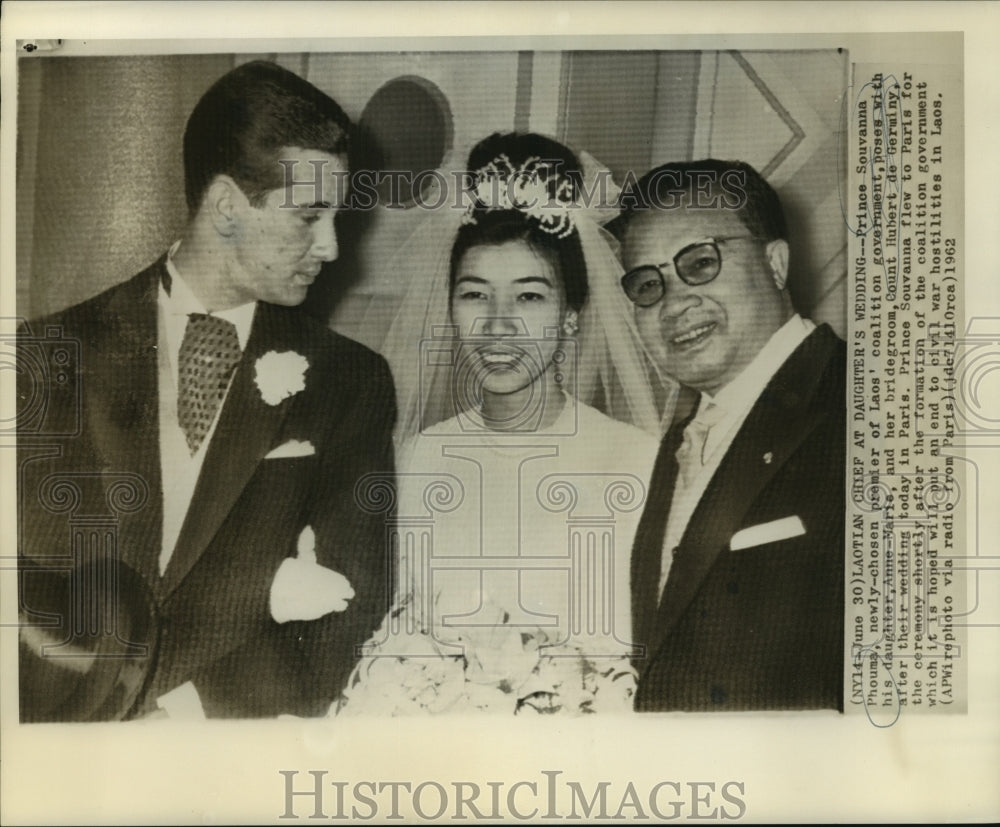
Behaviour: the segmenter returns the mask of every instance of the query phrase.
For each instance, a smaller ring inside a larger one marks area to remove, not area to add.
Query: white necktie
[[[723,411],[715,402],[710,401],[700,406],[695,416],[685,429],[682,443],[675,454],[679,467],[679,481],[685,487],[691,487],[706,462],[705,449],[706,442],[711,429],[722,419]]]

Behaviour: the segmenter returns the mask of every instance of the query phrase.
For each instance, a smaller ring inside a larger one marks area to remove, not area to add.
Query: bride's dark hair
[[[579,234],[576,229],[562,238],[544,229],[536,219],[517,209],[489,209],[477,207],[473,213],[474,223],[464,224],[459,230],[451,252],[449,272],[449,297],[453,291],[458,267],[464,255],[473,247],[488,245],[494,246],[517,240],[524,241],[556,269],[563,287],[567,304],[572,310],[581,311],[588,294],[587,271]],[[582,180],[582,170],[576,155],[563,145],[538,133],[494,133],[481,141],[470,152],[467,169],[473,173],[505,155],[514,168],[519,168],[532,158],[538,159],[551,167],[561,177],[570,180],[574,197],[579,193]],[[548,178],[549,196],[554,196],[555,176]]]

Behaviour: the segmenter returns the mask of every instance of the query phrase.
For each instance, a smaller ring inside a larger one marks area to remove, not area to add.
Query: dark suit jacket
[[[843,708],[843,567],[845,535],[845,346],[825,324],[813,332],[781,366],[753,407],[701,499],[675,552],[661,601],[657,595],[667,515],[677,475],[676,453],[687,421],[672,426],[662,442],[633,550],[632,569],[633,623],[635,642],[645,649],[635,662],[640,674],[635,706],[639,711]],[[804,535],[731,552],[730,540],[738,530],[797,515],[805,526]]]
[[[57,335],[79,348],[79,365],[57,377],[57,370],[39,378],[22,369],[21,410],[36,411],[30,400],[46,397],[42,420],[20,420],[21,559],[39,561],[50,555],[69,555],[70,535],[85,514],[111,515],[120,563],[138,572],[155,599],[158,633],[146,684],[130,714],[151,710],[157,697],[189,680],[195,684],[208,716],[251,717],[281,713],[320,714],[337,697],[356,659],[354,648],[371,634],[387,610],[390,572],[384,540],[384,517],[362,510],[355,495],[355,483],[368,472],[393,472],[391,436],[395,418],[394,390],[386,362],[368,349],[334,333],[296,309],[259,303],[245,350],[220,415],[175,551],[161,579],[157,567],[162,531],[162,491],[159,446],[157,334],[157,293],[165,258],[142,273],[88,301],[32,325],[33,336]],[[298,535],[307,524],[315,530],[317,561],[346,575],[356,593],[347,610],[312,621],[274,622],[269,611],[269,591],[282,559],[295,555]],[[269,351],[295,351],[308,359],[304,390],[275,406],[265,403],[255,383],[255,360]],[[81,499],[72,510],[53,506],[52,475],[70,479]],[[270,450],[290,440],[310,441],[316,454],[294,458],[264,459]]]

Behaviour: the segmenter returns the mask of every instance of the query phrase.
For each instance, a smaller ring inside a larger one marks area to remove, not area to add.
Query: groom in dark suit
[[[364,474],[392,472],[393,385],[385,360],[298,310],[323,264],[338,257],[335,215],[344,202],[350,122],[335,100],[277,64],[257,61],[233,69],[210,88],[191,113],[183,140],[189,222],[181,238],[150,268],[88,301],[30,325],[30,335],[77,344],[79,362],[72,371],[30,371],[31,339],[22,335],[19,424],[22,621],[21,718],[28,720],[92,720],[155,715],[226,717],[322,714],[337,697],[356,659],[355,647],[367,638],[387,611],[389,575],[381,518],[365,511],[354,490]],[[39,616],[47,607],[74,620],[53,632]],[[30,422],[31,399],[45,398],[44,424]]]
[[[639,329],[658,367],[698,395],[696,410],[671,426],[662,442],[634,547],[632,564],[633,638],[641,649],[636,709],[643,711],[843,708],[843,567],[845,532],[845,345],[826,324],[818,326],[794,312],[787,288],[789,251],[782,208],[772,187],[747,163],[708,160],[658,166],[623,194],[624,213],[619,225],[626,271],[621,284],[634,305]]]

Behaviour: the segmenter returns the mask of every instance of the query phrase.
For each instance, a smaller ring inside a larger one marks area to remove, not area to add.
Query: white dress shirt
[[[163,502],[163,522],[162,545],[159,557],[159,573],[163,574],[172,555],[194,492],[202,466],[225,400],[219,406],[209,431],[196,453],[192,456],[177,417],[177,393],[180,349],[189,314],[207,312],[175,267],[172,258],[180,244],[178,240],[169,250],[165,266],[171,278],[171,288],[169,294],[161,281],[158,291],[158,367],[160,455]],[[251,302],[241,306],[211,313],[235,325],[241,350],[245,349],[252,325],[256,302]]]
[[[675,485],[666,528],[659,585],[661,596],[667,580],[674,553],[702,496],[746,418],[766,386],[788,358],[816,327],[812,321],[795,314],[775,333],[741,373],[713,397],[702,392],[698,409],[712,403],[719,406],[721,416],[708,433],[703,452],[704,463],[689,486]]]

